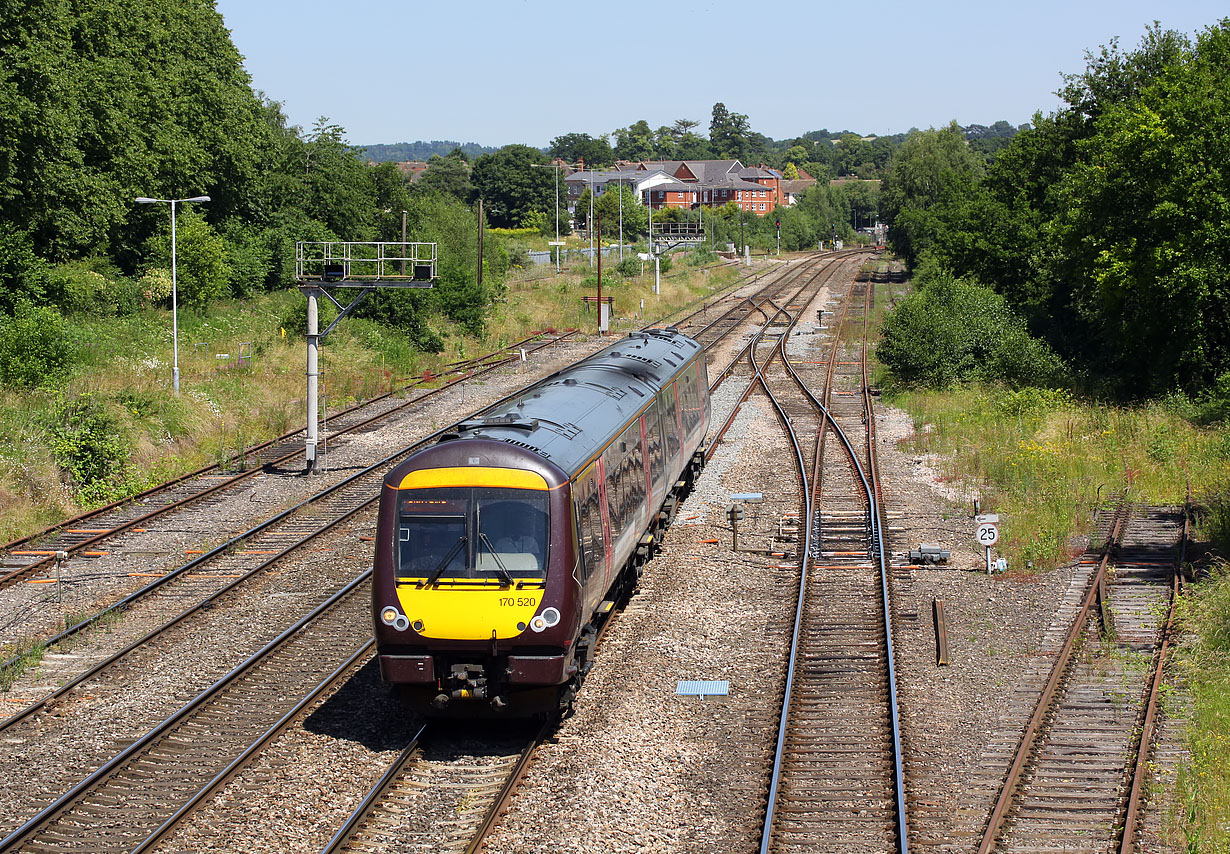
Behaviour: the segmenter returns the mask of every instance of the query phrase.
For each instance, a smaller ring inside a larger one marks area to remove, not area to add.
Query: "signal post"
[[[369,293],[377,288],[432,288],[436,279],[437,244],[412,242],[300,242],[296,244],[296,278],[298,287],[307,299],[307,386],[305,456],[305,475],[318,472],[319,428],[319,342],[354,310]],[[339,309],[339,314],[322,333],[319,329],[319,298],[325,296]],[[359,289],[344,307],[330,289]]]

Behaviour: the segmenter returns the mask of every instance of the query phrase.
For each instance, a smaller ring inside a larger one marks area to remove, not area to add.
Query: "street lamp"
[[[145,197],[138,197],[133,200],[141,204],[169,203],[171,212],[172,262],[172,270],[173,336],[173,361],[172,375],[174,395],[178,396],[180,391],[178,357],[177,293],[176,227],[176,204],[181,202],[202,203],[212,201],[209,195],[203,195],[194,197],[179,199],[160,199]]]

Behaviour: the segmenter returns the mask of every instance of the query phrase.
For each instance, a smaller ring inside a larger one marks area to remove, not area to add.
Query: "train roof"
[[[441,439],[441,443],[477,438],[495,439],[533,452],[572,475],[613,437],[617,431],[667,385],[701,349],[698,343],[674,329],[639,331],[529,387],[523,394],[476,419],[461,422],[455,431]]]

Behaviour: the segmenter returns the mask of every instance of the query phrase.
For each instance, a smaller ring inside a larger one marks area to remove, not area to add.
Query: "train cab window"
[[[509,490],[479,489],[476,509],[478,541],[475,545],[476,569],[481,573],[507,571],[515,577],[543,575],[548,537],[546,503],[545,493],[537,502],[531,496],[519,496],[513,501],[501,495]]]
[[[400,499],[398,527],[398,575],[399,579],[435,581],[462,580],[508,583],[518,580],[545,577],[549,542],[547,491],[501,488],[465,487],[461,488],[426,488],[406,490]]]
[[[466,555],[465,548],[465,517],[461,515],[415,515],[412,524],[401,524],[399,531],[399,577],[427,577],[439,570],[441,575],[453,576],[464,572]]]

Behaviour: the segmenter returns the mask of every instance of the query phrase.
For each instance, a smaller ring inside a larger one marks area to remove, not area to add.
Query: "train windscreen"
[[[546,491],[489,487],[443,487],[407,489],[400,498],[398,535],[398,577],[407,580],[477,580],[501,582],[545,578],[549,540],[547,495]]]

